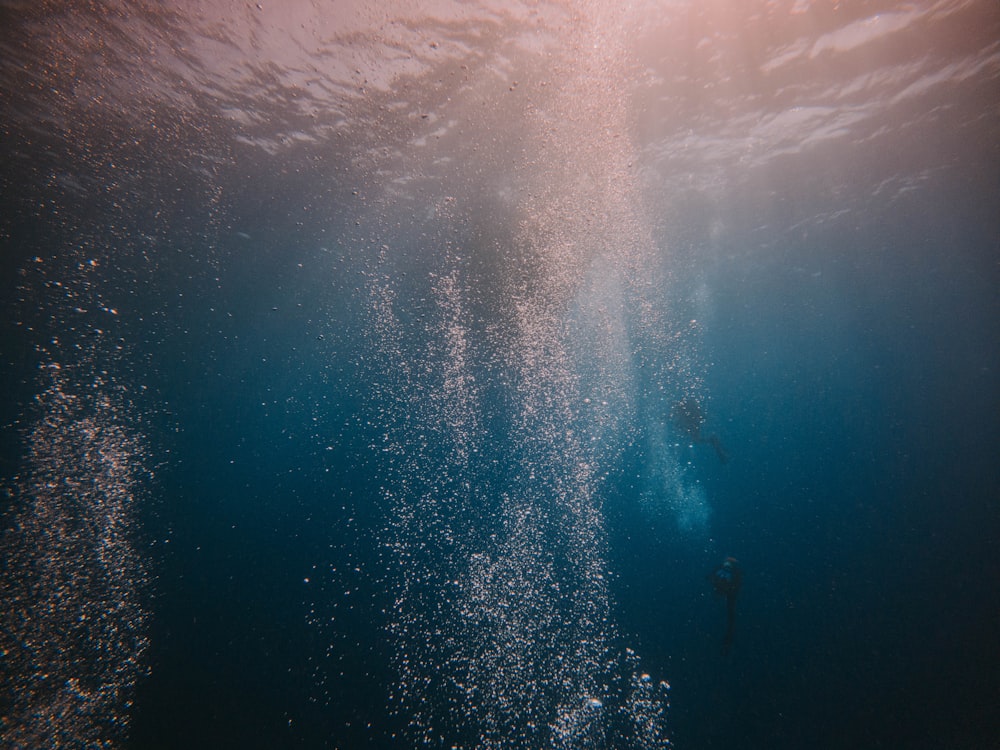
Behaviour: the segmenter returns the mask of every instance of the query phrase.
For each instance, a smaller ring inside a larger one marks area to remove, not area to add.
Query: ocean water
[[[0,4],[0,178],[1,422],[0,745],[13,748],[994,748],[1000,726],[1000,9],[988,0],[921,2],[292,2],[235,4],[203,0],[189,3]],[[728,609],[706,578],[729,555],[743,571],[730,648],[724,648]]]

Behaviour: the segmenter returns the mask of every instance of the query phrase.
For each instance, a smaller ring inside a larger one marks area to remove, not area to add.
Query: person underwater
[[[733,642],[735,626],[735,604],[742,582],[743,574],[736,559],[728,556],[719,566],[707,576],[715,593],[726,598],[727,612],[727,626],[722,649],[723,655],[728,654]]]
[[[712,445],[721,463],[726,464],[731,459],[718,436],[714,433],[706,437],[702,435],[701,428],[705,421],[705,416],[700,403],[697,399],[691,396],[686,396],[671,407],[671,420],[676,428],[690,437],[693,443]]]

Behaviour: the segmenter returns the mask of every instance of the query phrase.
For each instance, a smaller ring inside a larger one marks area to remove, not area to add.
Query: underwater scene
[[[1000,737],[1000,12],[996,0],[104,0],[0,1],[0,595],[0,747],[122,750],[230,748],[992,749]]]

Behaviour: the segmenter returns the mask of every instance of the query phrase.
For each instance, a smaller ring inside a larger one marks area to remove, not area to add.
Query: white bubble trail
[[[141,600],[147,583],[145,566],[134,545],[135,495],[142,468],[143,441],[125,426],[126,405],[100,377],[81,387],[68,378],[77,368],[48,361],[44,372],[49,384],[36,398],[34,423],[26,434],[27,450],[24,473],[13,482],[14,524],[4,534],[1,547],[6,566],[0,587],[4,626],[0,631],[4,691],[9,701],[0,729],[4,748],[115,748],[126,740],[135,683],[145,672],[143,658],[147,647],[146,614]]]
[[[677,529],[686,534],[700,534],[707,530],[711,514],[711,509],[706,492],[695,474],[681,458],[681,447],[667,441],[668,427],[658,420],[649,419],[646,430],[647,438],[646,442],[647,472],[645,478],[646,484],[641,496],[641,504],[648,516],[656,520],[672,519]]]
[[[512,166],[518,222],[496,262],[502,287],[494,326],[478,326],[471,313],[471,285],[460,246],[434,245],[434,231],[423,233],[424,277],[395,278],[388,270],[388,245],[369,277],[370,420],[388,520],[381,541],[388,552],[392,601],[387,617],[398,678],[390,697],[395,716],[406,723],[407,744],[487,748],[667,748],[667,684],[642,673],[638,654],[622,651],[612,609],[604,512],[605,479],[615,468],[625,447],[638,436],[636,416],[640,403],[658,402],[693,366],[688,327],[674,320],[662,251],[655,246],[640,198],[627,102],[629,64],[623,51],[630,27],[620,6],[582,5],[561,30],[571,54],[550,66],[551,86],[532,103],[524,132],[528,160]],[[449,210],[461,216],[461,198]]]

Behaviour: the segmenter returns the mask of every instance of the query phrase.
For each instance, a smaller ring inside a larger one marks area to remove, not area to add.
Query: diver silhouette
[[[728,556],[717,568],[710,573],[707,577],[717,595],[725,596],[727,607],[727,626],[723,644],[722,653],[727,655],[731,648],[734,636],[735,622],[735,604],[742,582],[743,575],[736,559]]]
[[[694,443],[711,445],[715,451],[721,463],[726,464],[730,460],[730,456],[723,446],[718,436],[714,433],[706,437],[702,435],[701,430],[705,417],[699,401],[691,396],[686,396],[671,407],[671,419],[675,427],[690,437]]]

